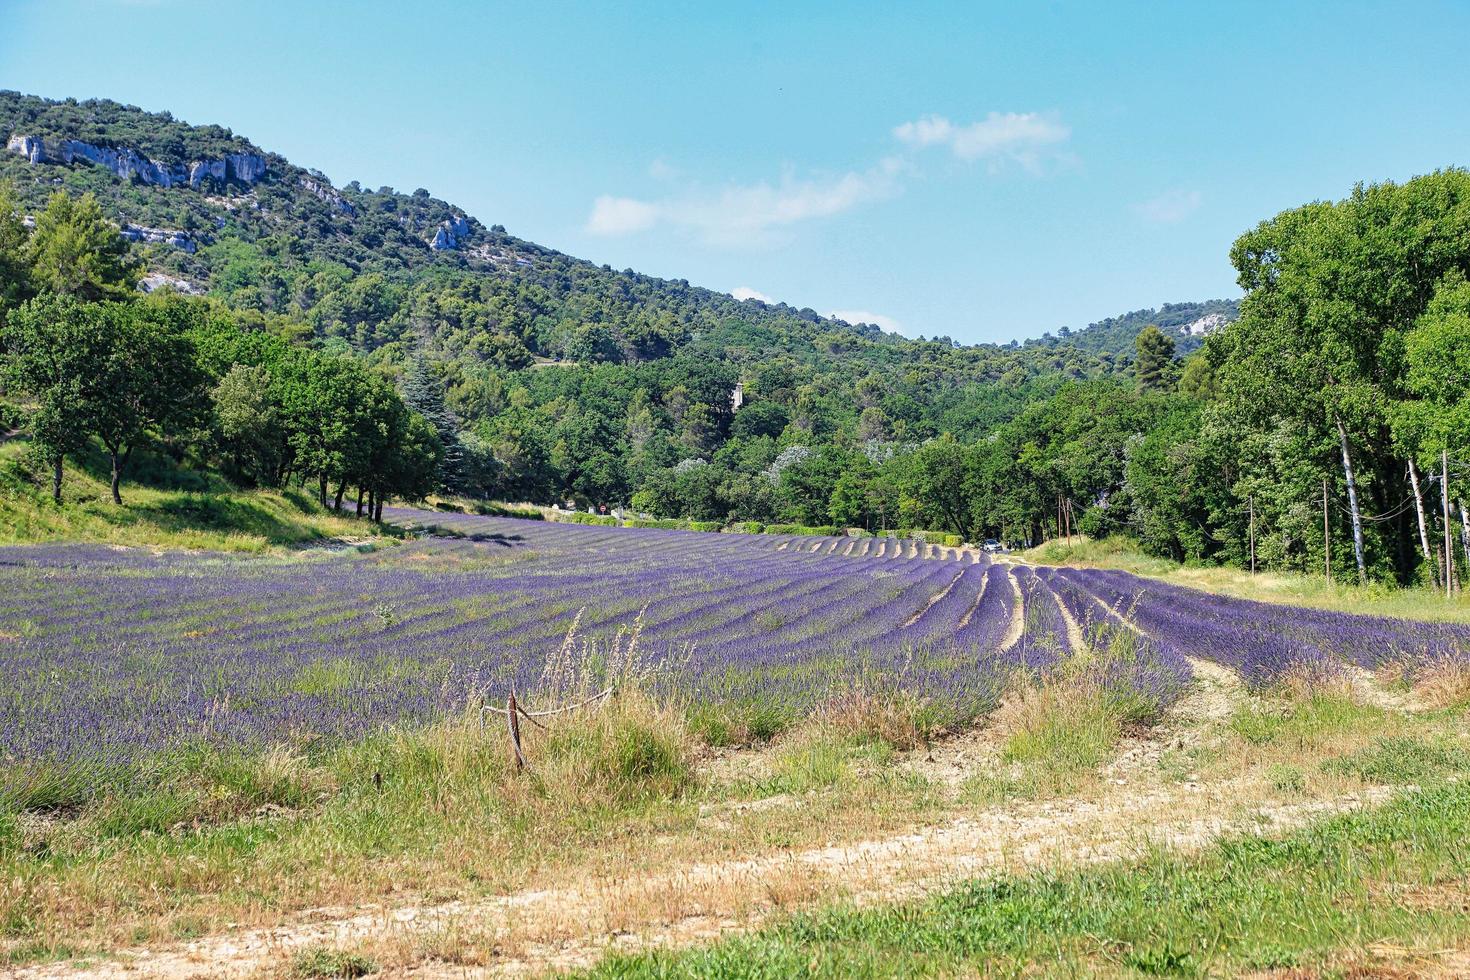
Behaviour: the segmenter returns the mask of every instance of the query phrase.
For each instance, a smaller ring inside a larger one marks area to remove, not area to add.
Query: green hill
[[[985,439],[1074,383],[1097,385],[1063,404],[1082,406],[1132,390],[1133,335],[1150,319],[1177,335],[1181,350],[1195,345],[1183,328],[1209,314],[1234,317],[1231,302],[1166,305],[1028,343],[959,345],[946,338],[911,339],[796,309],[590,263],[519,238],[419,189],[410,193],[334,182],[219,126],[198,126],[107,100],[58,101],[0,91],[0,182],[11,184],[24,212],[35,215],[54,192],[91,193],[119,225],[148,270],[142,287],[200,295],[244,326],[357,358],[401,385],[416,370],[414,408],[432,418],[451,450],[446,483],[459,493],[534,501],[631,502],[641,510],[703,518],[740,517],[824,525],[834,519],[879,524],[904,507],[907,521],[938,520],[898,488],[838,491],[839,477],[879,466],[946,432],[966,444]]]

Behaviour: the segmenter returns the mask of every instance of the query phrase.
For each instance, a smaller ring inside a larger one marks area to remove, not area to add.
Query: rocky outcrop
[[[1200,317],[1184,325],[1181,329],[1186,335],[1203,337],[1212,334],[1230,323],[1232,318],[1222,313],[1211,313]]]
[[[197,251],[197,244],[187,232],[180,230],[153,228],[129,224],[124,224],[120,231],[121,236],[131,242],[165,244],[192,254]]]
[[[202,295],[206,292],[204,288],[190,281],[158,272],[153,272],[143,277],[138,284],[138,290],[145,293],[150,293],[163,288],[171,289],[183,295]]]
[[[326,203],[334,209],[345,214],[352,215],[356,213],[353,205],[342,197],[338,191],[324,178],[313,175],[303,175],[298,179],[298,184],[309,193]]]
[[[435,235],[429,244],[431,249],[438,250],[457,250],[472,234],[472,230],[468,220],[464,215],[456,215],[441,222],[436,229]]]
[[[222,183],[232,179],[245,184],[253,184],[267,174],[268,164],[263,155],[252,153],[234,153],[217,160],[202,160],[173,164],[152,160],[132,148],[103,146],[72,139],[48,141],[38,137],[14,133],[7,141],[6,150],[22,156],[31,164],[70,164],[82,160],[105,168],[124,180],[136,179],[146,184],[168,187],[187,185],[196,188],[208,177]]]

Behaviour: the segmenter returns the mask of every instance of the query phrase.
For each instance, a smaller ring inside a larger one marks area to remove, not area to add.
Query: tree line
[[[437,488],[444,449],[438,431],[406,401],[393,379],[351,355],[311,348],[244,322],[221,304],[169,294],[144,296],[136,290],[140,265],[94,198],[57,192],[28,228],[7,192],[0,190],[0,369],[7,385],[31,402],[26,418],[32,456],[49,472],[53,499],[60,504],[66,459],[82,454],[95,439],[111,460],[111,499],[122,504],[121,484],[137,449],[162,447],[181,461],[220,469],[246,486],[285,487],[293,481],[314,484],[322,504],[341,508],[346,491],[355,490],[357,513],[380,518],[383,504],[392,497],[419,499]]]

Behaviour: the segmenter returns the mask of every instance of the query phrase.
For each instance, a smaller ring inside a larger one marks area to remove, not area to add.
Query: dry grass
[[[1470,703],[1470,660],[1444,658],[1419,670],[1413,684],[1414,692],[1424,704],[1439,708],[1453,708]]]
[[[908,692],[896,690],[880,693],[858,688],[826,704],[819,714],[820,720],[833,731],[849,738],[879,741],[900,750],[911,750],[926,746],[938,733],[928,706],[925,701]]]

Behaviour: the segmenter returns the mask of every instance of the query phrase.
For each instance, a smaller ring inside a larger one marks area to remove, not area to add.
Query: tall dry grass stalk
[[[1433,707],[1448,708],[1470,703],[1470,659],[1462,657],[1443,657],[1419,668],[1413,680],[1413,690],[1424,703]]]
[[[827,702],[817,713],[817,722],[840,736],[880,741],[900,750],[910,750],[926,746],[939,733],[931,718],[926,701],[913,693],[897,690],[878,692],[865,688],[857,688]]]

